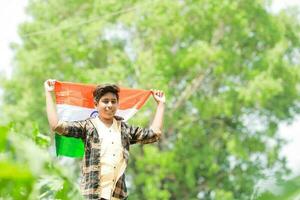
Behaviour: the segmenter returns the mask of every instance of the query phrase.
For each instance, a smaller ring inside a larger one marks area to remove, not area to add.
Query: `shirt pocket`
[[[91,152],[95,154],[98,154],[93,156],[100,156],[100,158],[103,153],[102,148],[103,150],[103,138],[98,138],[97,140],[92,142],[91,145]]]

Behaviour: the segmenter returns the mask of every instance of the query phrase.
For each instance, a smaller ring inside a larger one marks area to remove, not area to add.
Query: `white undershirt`
[[[113,192],[115,188],[115,184],[124,172],[126,167],[126,163],[123,154],[123,148],[121,140],[121,133],[120,126],[114,118],[111,127],[106,127],[104,123],[97,117],[95,121],[97,130],[101,144],[100,157],[100,168],[101,172],[100,177],[101,198],[109,199],[112,200],[117,199],[112,197]]]

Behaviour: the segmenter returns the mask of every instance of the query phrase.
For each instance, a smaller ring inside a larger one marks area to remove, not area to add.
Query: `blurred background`
[[[46,117],[43,82],[49,78],[65,81],[87,83],[115,83],[127,87],[147,89],[158,88],[165,91],[168,101],[164,125],[164,136],[158,144],[132,146],[130,161],[126,177],[130,200],[197,200],[296,200],[300,199],[300,116],[300,18],[299,1],[267,0],[151,0],[105,1],[95,0],[12,0],[0,2],[0,53],[0,199],[81,199],[78,185],[80,174],[80,159],[56,158],[53,140]],[[154,101],[150,100],[129,123],[147,126],[153,116]]]

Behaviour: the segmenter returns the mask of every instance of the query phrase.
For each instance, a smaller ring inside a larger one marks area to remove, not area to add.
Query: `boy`
[[[149,129],[145,128],[131,126],[122,121],[121,117],[115,116],[119,103],[119,88],[115,85],[98,85],[93,93],[95,106],[99,114],[97,118],[89,118],[85,120],[72,122],[63,121],[59,121],[56,110],[54,101],[51,93],[53,92],[55,80],[49,80],[44,83],[46,99],[47,116],[51,129],[61,135],[72,137],[81,138],[84,143],[84,157],[82,163],[82,171],[81,190],[84,197],[88,199],[107,200],[111,200],[126,199],[127,197],[124,173],[128,163],[129,149],[129,145],[137,143],[143,143],[141,144],[152,143],[158,141],[161,135],[161,131],[165,104],[165,96],[162,91],[152,90],[152,95],[157,103],[157,107],[154,119]]]

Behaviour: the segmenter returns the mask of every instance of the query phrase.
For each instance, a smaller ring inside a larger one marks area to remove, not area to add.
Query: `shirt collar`
[[[115,131],[119,132],[120,128],[118,127],[118,123],[116,119],[114,117],[112,125],[109,127],[108,127],[101,121],[99,117],[97,117],[99,122],[101,122],[99,124],[101,127],[101,129],[107,129],[105,130],[109,129],[113,129]]]

